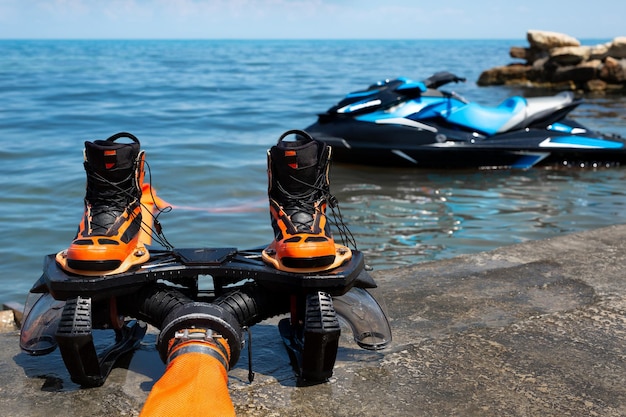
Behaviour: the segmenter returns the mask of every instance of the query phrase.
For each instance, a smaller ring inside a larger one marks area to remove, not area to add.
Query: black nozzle
[[[218,305],[201,302],[191,302],[178,307],[172,310],[163,321],[163,326],[157,340],[157,346],[160,356],[164,363],[167,361],[169,341],[174,338],[177,332],[187,329],[203,329],[210,330],[222,336],[227,342],[230,348],[229,366],[232,368],[237,362],[242,348],[243,342],[242,329],[234,315]]]

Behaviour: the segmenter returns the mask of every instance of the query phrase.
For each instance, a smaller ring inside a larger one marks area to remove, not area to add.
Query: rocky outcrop
[[[498,85],[509,85],[555,89],[581,90],[587,92],[613,92],[626,93],[626,37],[616,37],[611,42],[595,45],[581,45],[580,41],[568,35],[549,31],[529,30],[527,33],[528,47],[511,46],[510,57],[526,61],[493,68],[482,72],[477,82],[479,86]]]

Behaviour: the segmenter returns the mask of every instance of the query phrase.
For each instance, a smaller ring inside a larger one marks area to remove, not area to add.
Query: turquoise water
[[[0,301],[23,301],[32,284],[39,276],[44,255],[64,249],[73,237],[83,209],[85,179],[82,164],[83,141],[105,138],[119,131],[129,131],[141,139],[151,171],[151,181],[161,196],[177,208],[161,217],[166,237],[176,247],[205,246],[256,247],[272,240],[267,204],[266,151],[287,129],[304,128],[349,91],[362,88],[380,79],[407,76],[418,80],[444,69],[468,78],[468,82],[451,88],[472,100],[493,105],[510,95],[530,93],[505,87],[479,88],[474,84],[482,70],[510,62],[509,47],[525,45],[525,41],[428,41],[0,41],[0,183],[2,191],[0,222]],[[340,202],[344,218],[371,265],[383,269],[495,248],[499,246],[625,222],[624,169],[557,171],[552,170],[435,172],[370,168],[335,164],[331,171],[332,190]],[[594,129],[626,135],[626,100],[621,97],[591,97],[574,114],[576,119]]]

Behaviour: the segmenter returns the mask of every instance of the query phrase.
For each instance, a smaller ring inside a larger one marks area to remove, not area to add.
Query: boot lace
[[[312,216],[311,220],[304,222],[293,221],[297,230],[311,230],[313,219],[316,212],[321,212],[320,208],[319,201],[324,201],[328,209],[330,209],[330,217],[326,212],[327,219],[330,219],[330,223],[334,228],[344,246],[350,246],[357,251],[357,246],[354,237],[344,221],[339,205],[338,201],[335,196],[331,194],[326,184],[326,178],[323,173],[316,178],[315,184],[310,184],[295,177],[290,175],[292,180],[306,186],[307,191],[300,193],[292,193],[288,191],[278,182],[278,188],[285,198],[285,202],[284,206],[289,207],[290,211],[304,211]]]
[[[115,223],[116,219],[125,211],[128,206],[132,205],[136,198],[133,194],[134,182],[131,175],[118,182],[113,182],[105,178],[98,173],[92,170],[87,170],[88,181],[86,199],[90,205],[91,217],[91,229],[94,234],[106,234],[111,226]]]
[[[107,229],[128,206],[132,204],[141,204],[144,209],[145,205],[135,196],[135,191],[138,187],[136,181],[134,172],[119,182],[112,182],[93,170],[87,170],[88,181],[87,182],[87,199],[91,206],[91,218],[108,219],[101,224],[92,223],[92,229],[99,228]],[[145,210],[153,219],[151,228],[142,218],[141,229],[148,233],[165,248],[168,250],[174,249],[163,233],[161,224],[157,218],[162,214],[172,210],[172,206],[160,207],[156,204],[156,199],[150,186],[150,191],[153,204],[157,209],[156,215],[150,210]],[[144,166],[148,175],[149,181],[151,184],[151,170],[147,161],[144,161]]]

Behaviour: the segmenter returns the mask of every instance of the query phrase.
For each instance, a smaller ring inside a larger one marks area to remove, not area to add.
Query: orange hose
[[[175,357],[167,366],[164,374],[154,385],[141,412],[140,417],[169,417],[178,416],[193,417],[197,416],[208,417],[235,417],[234,407],[228,389],[228,373],[219,360],[207,354],[194,352],[188,352]],[[201,343],[206,346],[205,342],[187,342],[191,343]]]

